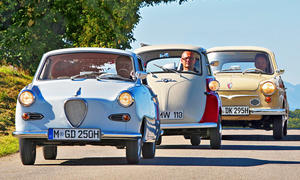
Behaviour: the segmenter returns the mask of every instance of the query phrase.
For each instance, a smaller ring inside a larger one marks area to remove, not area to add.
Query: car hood
[[[222,73],[218,73],[220,74],[215,74],[216,79],[219,81],[220,85],[219,91],[220,90],[253,90],[251,91],[256,90],[258,89],[261,82],[266,80],[271,78],[270,77],[269,75],[256,74],[252,74],[248,73],[247,74],[237,73],[232,73],[228,74]]]
[[[99,81],[95,79],[88,79],[84,80],[61,80],[41,81],[32,85],[37,86],[41,94],[45,98],[52,98],[56,99],[67,98],[76,97],[74,96],[85,98],[97,98],[104,99],[113,100],[119,95],[121,91],[126,90],[134,86],[136,84],[133,82],[124,81],[110,80],[101,80]]]

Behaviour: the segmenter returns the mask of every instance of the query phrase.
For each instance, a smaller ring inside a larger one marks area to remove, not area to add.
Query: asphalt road
[[[300,179],[300,130],[289,130],[289,135],[279,142],[273,140],[271,131],[255,130],[223,130],[222,150],[210,150],[208,140],[202,140],[201,146],[191,146],[189,141],[180,136],[173,136],[163,137],[162,145],[158,146],[155,159],[147,160],[142,159],[139,165],[126,165],[125,150],[107,146],[104,147],[90,146],[59,147],[57,160],[44,160],[42,154],[42,149],[38,147],[36,164],[33,166],[22,166],[18,153],[6,157],[0,158],[0,179],[119,179],[163,179],[226,179],[269,179]]]

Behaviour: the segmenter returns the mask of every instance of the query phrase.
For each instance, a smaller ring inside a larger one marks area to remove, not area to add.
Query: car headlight
[[[28,91],[24,91],[20,94],[19,99],[19,101],[22,105],[27,107],[31,105],[35,102],[35,97],[32,92]]]
[[[119,95],[118,100],[119,104],[124,107],[128,107],[132,105],[134,101],[134,99],[130,92],[123,92]]]
[[[274,93],[276,89],[276,85],[275,87],[274,83],[267,81],[269,82],[266,82],[261,85],[261,89],[264,95],[270,95],[274,94]]]
[[[209,89],[212,91],[217,91],[219,89],[220,85],[218,81],[214,80],[212,81],[210,81],[208,87],[209,85]]]

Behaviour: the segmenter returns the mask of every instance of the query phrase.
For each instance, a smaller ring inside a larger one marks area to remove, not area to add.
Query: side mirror
[[[277,69],[276,72],[277,74],[282,75],[283,74],[285,70],[281,69]]]
[[[147,75],[147,73],[142,71],[137,71],[135,74],[135,75],[137,79],[142,79],[140,80],[146,79]]]
[[[213,61],[208,64],[211,66],[219,66],[219,61]]]

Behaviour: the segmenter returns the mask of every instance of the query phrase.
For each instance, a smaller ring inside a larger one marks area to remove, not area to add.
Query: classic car
[[[209,60],[212,66],[212,70],[216,78],[220,83],[220,88],[218,92],[222,101],[222,124],[225,126],[239,126],[263,129],[268,130],[273,130],[273,137],[276,139],[282,139],[287,133],[288,116],[289,108],[284,84],[281,75],[285,71],[278,69],[273,52],[265,48],[259,47],[239,47],[218,47],[212,48],[207,51]]]
[[[147,82],[158,97],[161,123],[162,135],[183,135],[186,139],[190,139],[192,145],[199,145],[201,141],[201,137],[210,138],[210,144],[211,148],[217,149],[221,147],[222,131],[220,114],[221,106],[221,101],[216,91],[219,85],[212,75],[206,54],[204,48],[188,45],[153,45],[139,48],[134,51],[144,62],[147,73],[148,71]],[[161,136],[156,144],[161,144]]]
[[[160,134],[160,127],[158,103],[156,96],[143,82],[148,74],[142,70],[143,64],[134,53],[121,50],[104,48],[71,48],[51,51],[43,55],[39,66],[31,84],[25,87],[19,94],[17,103],[15,119],[16,123],[16,131],[12,133],[19,138],[19,146],[22,163],[25,165],[31,165],[35,163],[36,151],[36,146],[43,146],[43,154],[45,159],[56,159],[57,153],[57,146],[68,145],[107,145],[119,147],[126,147],[126,158],[129,163],[138,163],[142,154],[144,158],[154,158],[155,154],[155,142],[158,138]]]

